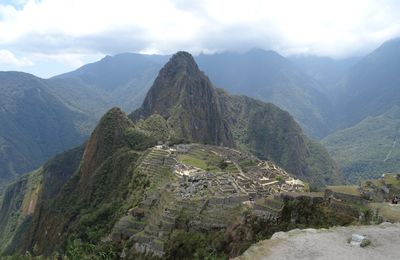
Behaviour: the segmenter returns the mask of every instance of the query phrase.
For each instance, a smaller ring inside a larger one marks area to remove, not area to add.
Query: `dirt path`
[[[390,160],[390,157],[392,153],[392,152],[395,148],[397,143],[397,136],[396,136],[394,141],[393,142],[393,143],[390,150],[386,156],[384,160],[385,163],[389,158]]]
[[[265,240],[258,243],[249,248],[243,255],[237,258],[241,260],[248,259],[252,259],[295,260],[320,260],[324,259],[335,260],[344,260],[348,259],[353,260],[365,259],[372,260],[396,260],[400,259],[400,224],[383,223],[383,224],[372,226],[337,227],[330,229],[314,230],[316,229],[295,230],[287,232],[278,232],[269,240]],[[347,239],[354,233],[365,235],[372,241],[371,245],[364,248],[357,246],[352,246],[347,243]]]

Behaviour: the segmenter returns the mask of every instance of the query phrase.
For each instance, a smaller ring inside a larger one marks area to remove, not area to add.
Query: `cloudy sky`
[[[42,77],[47,77],[74,69],[86,63],[95,61],[107,54],[131,52],[169,54],[179,50],[186,50],[196,54],[200,52],[210,53],[225,51],[245,51],[252,48],[272,49],[284,55],[299,54],[312,54],[340,58],[365,54],[377,47],[386,40],[400,36],[400,0],[333,0],[329,1],[317,0],[281,0],[277,1],[261,0],[115,0],[0,0],[0,70],[17,70],[29,72]]]

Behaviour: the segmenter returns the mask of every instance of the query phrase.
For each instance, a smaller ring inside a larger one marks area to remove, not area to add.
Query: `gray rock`
[[[366,236],[361,235],[353,233],[350,242],[351,245],[356,246],[365,247],[367,246],[372,242],[366,238]]]
[[[385,194],[389,194],[390,191],[388,187],[386,186],[382,186],[381,189]]]

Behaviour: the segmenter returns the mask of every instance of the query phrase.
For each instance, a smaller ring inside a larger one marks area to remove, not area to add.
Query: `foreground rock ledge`
[[[329,229],[307,229],[301,230],[297,229],[287,232],[281,232],[275,233],[271,239],[262,241],[252,246],[241,256],[237,258],[238,260],[251,259],[271,259],[275,260],[306,259],[308,260],[313,259],[362,259],[377,260],[390,259],[396,260],[400,259],[400,224],[383,223],[379,225],[342,227],[337,227]],[[365,248],[350,245],[346,240],[354,233],[365,235],[371,240],[371,245]]]

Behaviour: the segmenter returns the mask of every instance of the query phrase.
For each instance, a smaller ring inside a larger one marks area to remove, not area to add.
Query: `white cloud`
[[[3,65],[7,65],[13,67],[19,68],[33,65],[33,62],[28,59],[24,57],[20,59],[17,58],[12,52],[8,50],[3,49],[1,50],[0,51],[0,64]]]
[[[77,53],[68,53],[48,54],[36,53],[32,53],[29,57],[32,61],[36,62],[41,61],[45,61],[49,63],[55,63],[64,64],[67,69],[74,69],[86,64],[87,63],[92,60],[96,60],[101,59],[104,55],[100,53],[96,54],[88,54],[88,55]]]
[[[19,2],[19,9],[11,5],[0,4],[0,48],[24,53],[28,56],[35,52],[51,56],[109,54],[123,52],[170,53],[183,49],[194,52],[206,51],[243,50],[255,47],[276,50],[284,54],[306,53],[339,57],[368,52],[386,40],[400,36],[400,2],[395,0],[331,0],[279,0],[191,0],[42,0],[14,0]]]

